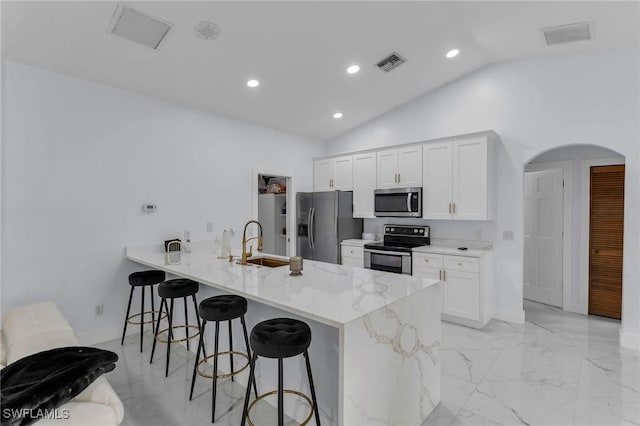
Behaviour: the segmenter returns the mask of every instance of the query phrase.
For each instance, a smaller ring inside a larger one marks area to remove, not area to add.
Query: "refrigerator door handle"
[[[315,249],[314,237],[315,231],[314,226],[315,228],[315,208],[312,207],[310,210],[309,228],[309,241],[310,247],[311,249]]]
[[[312,208],[310,208],[308,213],[307,226],[307,236],[309,248],[312,249],[311,236],[311,224],[312,224],[311,220],[311,216]]]

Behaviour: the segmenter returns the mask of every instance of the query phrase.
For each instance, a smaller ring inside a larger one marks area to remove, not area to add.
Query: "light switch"
[[[144,203],[142,206],[142,211],[145,213],[153,213],[156,211],[157,207],[155,204],[151,203]]]

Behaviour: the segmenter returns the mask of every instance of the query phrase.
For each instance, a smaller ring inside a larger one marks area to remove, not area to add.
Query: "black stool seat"
[[[241,296],[233,295],[221,295],[208,298],[202,301],[199,305],[199,311],[200,317],[208,321],[226,321],[241,317],[247,313],[247,300]]]
[[[135,272],[129,275],[129,284],[132,286],[142,286],[153,285],[161,283],[165,281],[166,275],[164,271],[156,270],[149,270],[147,271],[143,271]]]
[[[158,293],[161,298],[180,298],[194,295],[198,292],[199,286],[198,282],[188,279],[179,278],[181,279],[174,279],[163,282],[158,287]]]
[[[251,347],[256,355],[269,358],[286,358],[295,356],[304,353],[310,345],[311,341],[311,331],[308,325],[301,321],[288,318],[277,318],[264,321],[256,325],[252,330],[250,338]]]

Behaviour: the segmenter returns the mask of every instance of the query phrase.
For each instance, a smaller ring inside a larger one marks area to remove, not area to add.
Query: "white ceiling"
[[[158,52],[108,33],[107,29],[118,2],[14,2],[2,1],[2,58],[22,62],[198,108],[323,140],[334,136],[489,63],[539,56],[638,47],[638,3],[634,2],[362,2],[129,2],[125,4],[141,12],[175,25]],[[595,24],[595,40],[548,47],[543,46],[538,28],[592,20]],[[223,33],[217,40],[201,40],[193,33],[194,24],[204,20],[216,22]],[[394,50],[409,61],[389,74],[379,71],[374,65]],[[453,47],[462,51],[454,60],[446,60],[444,54]],[[344,71],[350,64],[360,64],[361,72],[350,76]],[[245,84],[250,77],[260,80],[260,87],[251,91]],[[339,120],[331,118],[335,111],[343,111],[344,117]]]

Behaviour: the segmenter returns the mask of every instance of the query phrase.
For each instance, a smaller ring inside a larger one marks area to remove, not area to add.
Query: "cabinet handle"
[[[442,280],[442,270],[439,270],[439,280],[443,281]]]
[[[450,202],[448,208],[449,206],[449,214],[453,213],[452,212],[452,205]]]
[[[453,203],[453,213],[456,214],[456,203]]]
[[[426,263],[427,262],[428,264],[429,260],[430,259],[424,259]]]
[[[398,183],[402,182],[401,181],[401,176],[398,172]]]
[[[443,276],[443,281],[446,281],[446,270],[442,270]]]

